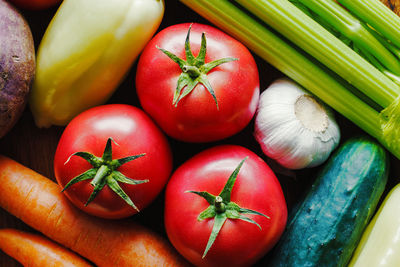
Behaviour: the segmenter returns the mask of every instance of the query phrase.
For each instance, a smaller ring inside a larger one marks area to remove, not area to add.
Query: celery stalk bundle
[[[180,0],[185,4],[210,21],[242,42],[258,55],[300,84],[379,141],[400,160],[400,59],[400,18],[378,0],[310,0]]]

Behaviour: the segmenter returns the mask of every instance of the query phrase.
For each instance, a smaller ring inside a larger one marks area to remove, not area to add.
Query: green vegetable
[[[384,4],[377,0],[336,0],[341,4],[359,17],[364,21],[370,25],[397,47],[400,47],[400,18],[393,12],[384,5]]]
[[[63,0],[41,40],[37,54],[37,61],[36,74],[29,100],[31,110],[38,127],[49,127],[53,125],[64,126],[76,116],[83,111],[106,102],[118,87],[141,51],[156,31],[161,22],[164,12],[164,1],[156,0],[84,0]]]
[[[319,21],[325,28],[329,30],[348,45],[351,45],[354,50],[357,51],[377,67],[383,71],[385,67],[395,75],[400,75],[400,63],[397,57],[388,50],[386,49],[385,45],[381,43],[382,39],[376,39],[376,36],[366,23],[359,20],[340,6],[336,2],[332,1],[304,0],[289,0],[300,8],[306,9],[309,13],[310,16],[314,16],[314,19]],[[318,17],[314,15],[318,13]]]
[[[378,140],[396,156],[400,158],[400,128],[396,100],[400,93],[398,70],[398,62],[399,49],[389,33],[378,32],[364,25],[372,25],[367,14],[373,18],[377,17],[386,26],[385,16],[392,19],[391,23],[400,26],[400,18],[394,18],[392,11],[376,0],[354,1],[364,3],[357,6],[351,1],[339,1],[353,8],[351,15],[332,0],[322,1],[297,0],[292,3],[287,0],[241,0],[233,1],[223,0],[210,2],[206,0],[180,0],[187,5],[241,41],[260,56],[307,89],[333,108]],[[378,10],[381,15],[372,14]],[[352,44],[352,48],[345,44]],[[400,28],[396,34],[400,34]],[[330,32],[336,32],[336,36]]]
[[[338,74],[347,81],[354,85],[360,90],[373,99],[379,104],[384,107],[390,104],[393,100],[400,92],[400,88],[393,83],[392,81],[341,41],[287,0],[236,0],[241,4],[269,25],[278,31],[316,59]],[[381,88],[381,90],[376,90],[376,88]]]
[[[367,266],[380,267],[385,267],[400,266],[400,250],[398,234],[400,231],[400,216],[393,216],[400,213],[400,184],[397,184],[387,195],[369,224],[366,228],[348,266],[349,267],[363,267]]]
[[[305,199],[293,213],[288,222],[287,228],[272,255],[271,266],[283,266],[287,267],[294,266],[344,266],[348,263],[365,227],[373,213],[384,190],[388,175],[388,158],[384,149],[376,143],[366,138],[355,138],[349,140],[340,147],[323,168]]]

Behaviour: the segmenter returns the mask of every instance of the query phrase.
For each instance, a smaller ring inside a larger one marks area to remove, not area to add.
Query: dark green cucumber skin
[[[385,187],[388,178],[389,162],[387,152],[379,145],[373,141],[364,137],[360,137],[349,140],[341,146],[323,167],[305,200],[294,210],[283,235],[277,246],[273,251],[270,266],[296,267],[319,266],[317,267],[343,266],[347,265],[367,223],[373,214]]]

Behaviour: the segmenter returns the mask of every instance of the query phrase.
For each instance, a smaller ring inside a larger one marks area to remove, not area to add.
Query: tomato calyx
[[[206,219],[214,218],[214,224],[207,244],[204,252],[202,258],[206,258],[205,257],[212,245],[216,239],[223,225],[227,219],[239,219],[251,223],[255,224],[261,231],[261,226],[256,222],[250,218],[241,214],[249,214],[260,215],[270,219],[270,217],[259,212],[241,207],[235,203],[231,201],[231,193],[238,174],[243,164],[248,157],[247,157],[241,161],[230,176],[226,183],[224,187],[218,196],[215,196],[205,191],[192,191],[190,190],[185,192],[196,194],[204,198],[210,205],[209,207],[199,214],[198,221],[202,221]]]
[[[129,205],[139,212],[139,210],[128,195],[124,191],[120,186],[118,182],[134,185],[150,182],[147,180],[137,180],[127,177],[116,169],[126,163],[141,157],[145,155],[145,153],[118,159],[112,159],[112,142],[117,143],[110,137],[107,141],[102,157],[98,157],[88,152],[77,152],[71,155],[65,163],[66,165],[72,156],[78,156],[89,162],[94,167],[75,177],[68,182],[62,190],[62,192],[68,189],[73,184],[86,180],[92,179],[91,184],[94,188],[85,205],[86,206],[93,200],[104,187],[106,184],[111,189]]]
[[[178,64],[182,71],[181,75],[179,76],[172,104],[177,107],[179,101],[189,94],[196,86],[199,83],[203,84],[214,99],[217,109],[219,109],[217,99],[214,91],[210,83],[207,78],[207,73],[216,67],[224,63],[237,60],[237,58],[231,58],[231,57],[219,59],[205,64],[206,48],[206,41],[205,32],[202,33],[200,50],[198,56],[194,57],[190,47],[189,36],[190,38],[191,25],[190,25],[185,42],[185,52],[186,60],[182,59],[170,52],[157,46],[157,49],[161,50],[165,54],[176,63]]]

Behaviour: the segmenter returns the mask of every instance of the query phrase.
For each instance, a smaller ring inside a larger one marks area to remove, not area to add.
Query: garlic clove
[[[332,150],[336,148],[340,139],[340,130],[335,120],[332,110],[296,83],[288,79],[279,79],[271,84],[268,89],[261,94],[255,121],[255,128],[254,135],[265,154],[276,161],[283,166],[290,169],[298,169],[317,166],[326,160],[329,156]]]

